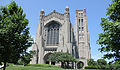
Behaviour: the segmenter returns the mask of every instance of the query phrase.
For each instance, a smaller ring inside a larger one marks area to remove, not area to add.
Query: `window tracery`
[[[47,40],[47,45],[57,45],[59,42],[59,24],[58,24],[54,22],[55,23],[51,23],[48,27]]]

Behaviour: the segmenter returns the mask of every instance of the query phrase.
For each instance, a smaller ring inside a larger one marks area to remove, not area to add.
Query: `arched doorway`
[[[82,61],[79,61],[77,64],[77,68],[79,69],[83,68],[84,64]]]
[[[47,53],[44,57],[44,63],[47,64],[55,65],[55,62],[52,62],[48,61],[48,58],[50,54],[53,54],[51,53]]]

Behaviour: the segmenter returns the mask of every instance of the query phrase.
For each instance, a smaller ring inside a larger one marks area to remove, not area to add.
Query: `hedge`
[[[98,69],[98,67],[96,66],[86,66],[85,69]]]

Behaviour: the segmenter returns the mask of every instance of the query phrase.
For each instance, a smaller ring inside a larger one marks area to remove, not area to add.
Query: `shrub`
[[[108,70],[120,70],[120,64],[119,63],[115,63],[113,64],[107,65],[106,68]]]
[[[88,66],[96,66],[97,64],[96,60],[95,62],[94,59],[89,59],[87,62]]]
[[[106,65],[107,63],[107,61],[103,59],[98,59],[97,62],[98,65]]]
[[[103,59],[98,59],[97,61],[97,65],[98,69],[105,69],[107,65],[107,61]]]
[[[97,66],[86,66],[85,69],[98,69]]]
[[[107,65],[97,65],[98,69],[105,69]]]

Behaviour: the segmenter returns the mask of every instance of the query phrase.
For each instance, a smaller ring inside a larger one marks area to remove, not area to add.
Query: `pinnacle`
[[[66,8],[69,8],[67,5]]]
[[[43,11],[44,11],[44,9],[40,10]]]

